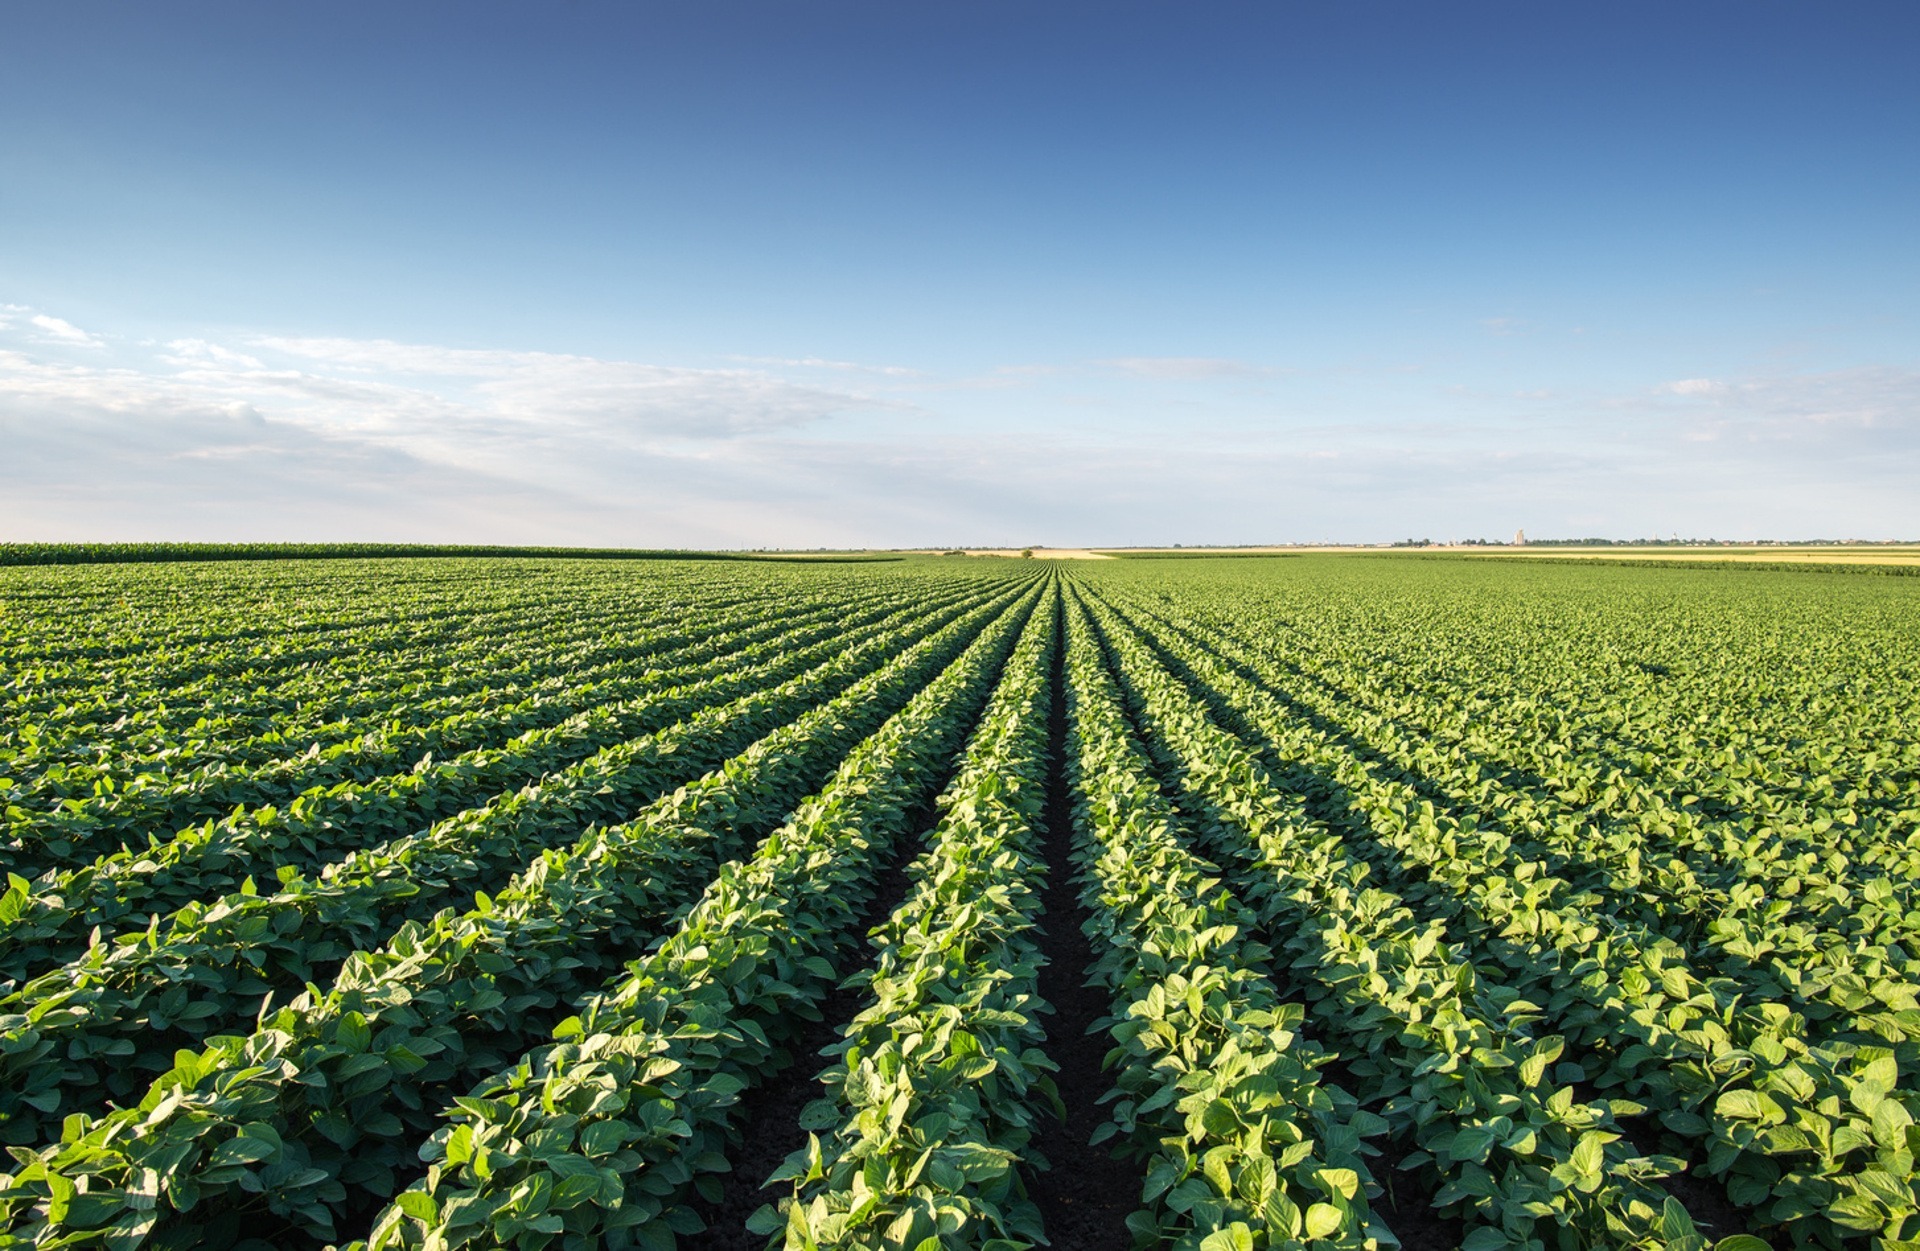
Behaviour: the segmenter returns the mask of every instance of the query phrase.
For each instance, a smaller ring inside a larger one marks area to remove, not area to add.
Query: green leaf
[[[150,1232],[157,1220],[157,1212],[152,1210],[132,1212],[112,1224],[102,1241],[102,1245],[110,1251],[134,1251]]]
[[[1670,1196],[1665,1199],[1662,1210],[1661,1229],[1664,1238],[1671,1242],[1696,1237],[1697,1231],[1694,1222],[1682,1203],[1675,1197]]]
[[[1207,1236],[1200,1244],[1200,1251],[1254,1251],[1255,1243],[1251,1229],[1244,1222],[1236,1222],[1227,1228],[1216,1230]]]
[[[1305,1216],[1306,1232],[1310,1238],[1325,1238],[1330,1236],[1342,1226],[1342,1215],[1339,1209],[1328,1203],[1313,1203],[1307,1210]]]
[[[1856,1194],[1847,1194],[1834,1201],[1826,1210],[1826,1216],[1835,1223],[1847,1228],[1863,1231],[1874,1231],[1880,1229],[1884,1222],[1880,1207],[1868,1196]]]
[[[1461,1243],[1460,1251],[1501,1251],[1511,1245],[1508,1238],[1499,1227],[1481,1226],[1472,1230]]]
[[[1594,1130],[1583,1134],[1571,1153],[1570,1162],[1578,1178],[1576,1188],[1587,1194],[1597,1188],[1603,1179],[1605,1167],[1605,1147],[1600,1134]]]
[[[416,1190],[406,1190],[395,1198],[395,1205],[408,1216],[424,1223],[431,1224],[438,1219],[438,1206],[432,1195]]]
[[[50,1172],[44,1177],[50,1193],[46,1219],[49,1228],[57,1228],[66,1218],[70,1204],[77,1191],[75,1183],[60,1174]]]
[[[371,1031],[364,1016],[359,1011],[349,1011],[341,1019],[336,1035],[340,1042],[352,1051],[361,1052],[365,1051],[371,1043]]]
[[[276,1148],[270,1143],[254,1137],[234,1137],[216,1146],[207,1159],[207,1168],[215,1168],[259,1162],[274,1156]]]
[[[580,1132],[580,1149],[586,1156],[595,1157],[610,1154],[625,1144],[629,1136],[627,1128],[622,1122],[611,1120],[593,1122]]]
[[[1240,1129],[1240,1122],[1237,1114],[1231,1104],[1221,1099],[1213,1099],[1205,1108],[1202,1115],[1202,1122],[1207,1133],[1217,1136],[1228,1136]]]
[[[1892,1149],[1899,1149],[1905,1145],[1905,1129],[1914,1122],[1912,1116],[1897,1099],[1889,1098],[1876,1105],[1873,1114],[1873,1137],[1880,1146]]]

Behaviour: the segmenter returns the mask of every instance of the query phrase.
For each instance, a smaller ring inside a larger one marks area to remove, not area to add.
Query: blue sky
[[[0,485],[0,538],[373,538],[754,546],[1297,541],[1531,535],[1920,536],[1920,74],[1920,9],[1910,4],[795,4],[14,5],[0,12],[0,424],[15,465]]]

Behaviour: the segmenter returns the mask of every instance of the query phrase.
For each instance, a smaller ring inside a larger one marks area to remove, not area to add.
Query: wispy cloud
[[[161,360],[189,369],[211,367],[227,369],[263,370],[267,367],[257,358],[204,339],[178,339],[167,342],[168,354],[162,356]]]
[[[333,405],[337,416],[357,424],[416,428],[451,420],[469,428],[508,429],[520,434],[566,432],[618,442],[652,438],[719,439],[815,424],[841,413],[891,405],[895,402],[786,380],[762,370],[679,368],[566,354],[449,348],[384,341],[260,338],[246,343],[253,352],[292,361],[297,368],[287,377],[238,376],[241,385],[264,385]]]
[[[1700,378],[1665,383],[1658,391],[1696,402],[1704,420],[1753,440],[1810,440],[1830,443],[1847,438],[1849,432],[1920,441],[1920,371],[1889,366],[1720,380]]]
[[[94,347],[104,346],[104,340],[58,317],[36,313],[29,317],[28,321],[42,332],[41,341],[77,346]]]

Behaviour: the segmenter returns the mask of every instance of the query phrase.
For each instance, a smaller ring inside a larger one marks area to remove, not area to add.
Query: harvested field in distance
[[[1475,556],[1558,557],[1577,559],[1616,559],[1802,563],[1853,565],[1920,565],[1920,546],[1865,544],[1832,546],[1712,546],[1684,548],[1637,548],[1629,546],[1578,548],[1533,546],[1471,551]]]
[[[1920,564],[1920,545],[1894,544],[1822,545],[1705,545],[1681,547],[1620,545],[1582,547],[1547,544],[1515,546],[1437,545],[1431,548],[1326,546],[1147,549],[1100,549],[1099,554],[1122,558],[1328,554],[1343,554],[1400,557],[1412,554],[1440,557],[1563,559],[1622,561],[1627,560],[1901,566]]]
[[[1831,572],[1369,555],[1057,560],[927,557],[816,563],[432,556],[0,567],[6,886],[0,913],[0,1247],[427,1247],[1372,1248],[1897,1248],[1920,1244],[1920,579]]]

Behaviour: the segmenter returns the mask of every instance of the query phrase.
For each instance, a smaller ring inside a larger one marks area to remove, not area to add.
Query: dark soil
[[[1137,1165],[1113,1157],[1107,1148],[1088,1145],[1093,1132],[1109,1119],[1106,1108],[1096,1102],[1112,1085],[1101,1065],[1109,1046],[1104,1035],[1089,1035],[1088,1028],[1111,1008],[1106,995],[1083,980],[1096,957],[1080,925],[1086,916],[1073,889],[1071,806],[1065,769],[1066,728],[1063,612],[1056,619],[1052,706],[1049,713],[1051,763],[1046,803],[1044,852],[1049,871],[1042,897],[1045,921],[1039,941],[1046,962],[1039,973],[1039,994],[1056,1012],[1048,1023],[1046,1052],[1060,1067],[1054,1079],[1067,1114],[1064,1121],[1043,1113],[1032,1145],[1052,1167],[1027,1170],[1028,1192],[1040,1211],[1051,1247],[1059,1251],[1121,1251],[1133,1244],[1125,1219],[1139,1208],[1143,1177]]]
[[[1383,1193],[1369,1200],[1370,1206],[1400,1240],[1404,1251],[1454,1251],[1465,1237],[1465,1225],[1457,1218],[1441,1216],[1432,1205],[1433,1189],[1431,1179],[1414,1170],[1402,1170],[1399,1162],[1413,1150],[1411,1144],[1381,1138],[1370,1140],[1382,1153],[1369,1161],[1369,1168]],[[1319,1070],[1328,1083],[1352,1092],[1363,1088],[1337,1057]]]
[[[1735,1234],[1750,1234],[1782,1249],[1791,1244],[1783,1230],[1759,1225],[1753,1212],[1734,1204],[1719,1181],[1690,1171],[1658,1180],[1656,1184],[1681,1201],[1703,1235],[1711,1242]],[[1649,1116],[1620,1117],[1616,1123],[1630,1143],[1641,1155],[1668,1154],[1685,1156],[1687,1145],[1663,1130]],[[1696,1150],[1688,1161],[1689,1171],[1704,1164],[1704,1154]]]
[[[1397,1166],[1400,1153],[1390,1145],[1384,1155],[1372,1163],[1370,1168],[1384,1193],[1369,1201],[1372,1208],[1400,1240],[1403,1251],[1452,1251],[1460,1246],[1465,1233],[1463,1223],[1455,1218],[1443,1217],[1432,1209],[1430,1184],[1416,1172],[1404,1171]]]
[[[1687,1172],[1659,1180],[1658,1184],[1682,1203],[1695,1222],[1699,1232],[1707,1237],[1709,1243],[1737,1233],[1751,1234],[1776,1247],[1785,1248],[1790,1244],[1782,1231],[1759,1226],[1753,1222],[1754,1213],[1733,1204],[1722,1185],[1713,1179]]]

